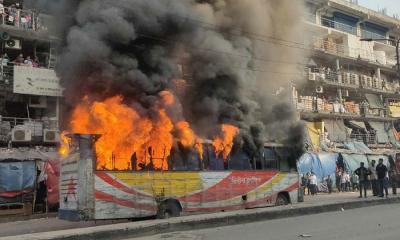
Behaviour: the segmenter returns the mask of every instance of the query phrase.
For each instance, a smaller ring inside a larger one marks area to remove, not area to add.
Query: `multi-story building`
[[[62,95],[62,90],[54,69],[56,58],[56,46],[59,40],[52,32],[51,25],[46,25],[52,21],[50,16],[40,13],[34,9],[23,9],[23,1],[4,1],[0,9],[1,70],[0,79],[0,146],[20,146],[56,145],[59,140],[58,125],[60,113],[60,103]]]
[[[310,48],[312,53],[306,70],[307,80],[306,86],[294,92],[296,105],[302,119],[308,122],[308,127],[314,148],[340,149],[350,142],[362,142],[372,150],[380,152],[384,150],[395,149],[398,138],[396,127],[396,123],[400,118],[400,95],[399,72],[396,60],[396,42],[400,37],[400,20],[360,6],[353,1],[337,0],[306,0],[307,9],[306,24],[311,36]]]

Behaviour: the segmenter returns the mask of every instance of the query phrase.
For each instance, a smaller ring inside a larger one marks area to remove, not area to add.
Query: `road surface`
[[[136,238],[133,240],[236,240],[284,240],[297,240],[301,239],[320,240],[400,240],[400,204],[390,204],[350,210],[298,217],[246,224],[187,232],[169,233],[148,237]]]
[[[44,218],[40,219],[36,219],[23,221],[14,222],[10,222],[0,223],[0,237],[9,236],[13,236],[23,234],[27,234],[44,232],[61,230],[72,229],[79,229],[94,226],[104,225],[121,222],[127,222],[127,220],[113,221],[101,221],[77,222],[73,222],[65,221],[55,218]],[[361,200],[357,198],[358,193],[347,192],[349,193],[322,194],[315,196],[306,196],[304,203],[298,204],[305,207],[312,206],[317,203],[327,203],[325,204],[333,203],[355,201]]]

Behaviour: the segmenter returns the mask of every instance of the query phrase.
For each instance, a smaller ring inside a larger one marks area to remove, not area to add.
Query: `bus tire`
[[[287,195],[283,193],[279,193],[276,199],[275,207],[276,206],[288,205],[289,204],[289,200],[287,196],[285,196]]]
[[[179,217],[181,213],[182,210],[180,205],[178,204],[180,203],[175,200],[166,200],[168,201],[164,201],[160,206],[157,214],[157,218],[164,219],[175,217]]]

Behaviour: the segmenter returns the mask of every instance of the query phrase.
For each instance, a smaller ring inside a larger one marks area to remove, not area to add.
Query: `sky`
[[[400,0],[359,0],[359,5],[360,5],[364,6],[373,10],[379,10],[377,9],[387,8],[388,12],[388,15],[393,16],[393,14],[397,14],[400,15]]]

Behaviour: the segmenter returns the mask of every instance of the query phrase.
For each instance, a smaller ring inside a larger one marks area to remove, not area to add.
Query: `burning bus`
[[[215,212],[284,204],[296,203],[300,197],[299,184],[299,175],[291,167],[284,157],[285,149],[278,145],[266,145],[262,159],[248,159],[243,152],[229,153],[229,157],[225,160],[217,155],[211,142],[202,143],[203,151],[202,158],[198,153],[192,154],[186,162],[176,154],[172,154],[168,159],[161,159],[157,157],[152,149],[147,149],[148,165],[137,164],[133,169],[119,170],[105,170],[98,159],[97,145],[102,136],[85,134],[69,135],[69,154],[62,162],[60,182],[61,187],[59,217],[63,219],[76,221],[78,220],[136,218],[151,216],[166,217],[176,217],[182,214]],[[135,162],[135,153],[130,161]],[[156,165],[162,162],[169,165]],[[181,170],[184,167],[192,170]]]
[[[277,44],[260,44],[251,32],[258,32],[281,39],[291,39],[301,37],[301,7],[289,0],[273,1],[227,1],[227,5],[216,1],[145,0],[125,1],[98,0],[94,1],[65,1],[74,20],[65,26],[66,34],[57,72],[64,88],[65,117],[62,129],[71,134],[63,137],[60,152],[65,156],[62,162],[60,186],[60,217],[64,219],[108,219],[141,217],[153,215],[176,216],[182,213],[219,211],[297,202],[299,182],[296,170],[296,160],[304,150],[304,125],[300,123],[292,101],[292,85],[302,74],[286,74],[298,71],[298,64],[281,64],[288,61],[301,62],[304,58],[303,52]],[[290,150],[282,150],[276,146],[264,146],[265,141],[284,143]],[[275,61],[257,62],[265,57]],[[265,16],[270,16],[264,26]]]

